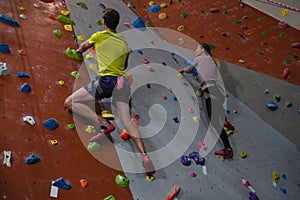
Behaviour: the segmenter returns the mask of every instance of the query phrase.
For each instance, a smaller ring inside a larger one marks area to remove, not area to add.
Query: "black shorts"
[[[117,83],[117,76],[99,76],[94,80],[92,80],[89,84],[84,87],[88,92],[90,94],[96,98],[94,99],[100,100],[104,98],[110,98]]]

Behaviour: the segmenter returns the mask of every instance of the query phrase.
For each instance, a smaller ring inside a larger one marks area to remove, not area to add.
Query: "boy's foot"
[[[235,127],[229,122],[225,120],[224,123],[224,127],[225,127],[229,130],[234,131],[235,129]]]
[[[111,122],[108,127],[105,127],[107,128],[103,131],[99,133],[90,139],[90,142],[94,142],[97,141],[105,135],[109,137],[110,140],[112,140],[111,135],[110,137],[110,133],[114,131],[115,129],[115,127]]]
[[[156,172],[153,164],[149,156],[145,154],[143,156],[142,154],[143,163],[144,169],[145,167],[145,172],[147,176],[151,176]]]
[[[219,155],[224,157],[225,158],[231,158],[235,155],[234,154],[232,150],[232,148],[225,148],[227,149],[223,149],[219,151],[214,152],[215,155]]]

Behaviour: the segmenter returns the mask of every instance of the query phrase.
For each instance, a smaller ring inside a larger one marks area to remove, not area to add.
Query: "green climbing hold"
[[[263,35],[267,35],[267,31],[263,31],[262,34]]]
[[[264,53],[263,51],[260,51],[256,54],[261,55],[265,54]]]
[[[182,13],[179,15],[183,18],[186,18],[187,16],[187,14],[186,13]]]
[[[276,97],[274,97],[277,102],[279,102],[281,100],[281,96],[277,95],[274,96]]]
[[[234,20],[234,24],[240,24],[242,22],[239,20]]]
[[[61,37],[62,37],[62,32],[59,30],[54,30],[53,32],[56,36]]]
[[[110,195],[106,197],[102,200],[116,200],[116,198],[112,195]]]
[[[227,11],[223,11],[223,14],[229,14],[229,12]]]
[[[283,61],[285,64],[291,64],[291,61],[288,59],[287,59]]]
[[[300,189],[300,184],[298,184],[297,185]]]
[[[87,5],[83,2],[76,2],[75,4],[79,6],[84,9],[88,10],[88,9]]]
[[[71,58],[78,60],[82,60],[82,57],[77,53],[75,49],[72,49],[68,47],[66,50],[66,55]]]
[[[79,78],[80,76],[79,72],[75,71],[71,72],[71,75],[76,78]]]
[[[92,28],[92,25],[90,24],[88,24],[88,28]]]
[[[90,144],[89,142],[88,148],[87,146],[88,151],[93,152],[99,152],[101,149],[101,147],[99,143],[97,142],[91,142]]]
[[[60,21],[71,25],[75,25],[75,22],[71,19],[65,16],[61,15],[60,15],[56,18]]]
[[[280,33],[279,36],[282,37],[286,35],[284,33]]]
[[[291,102],[289,102],[285,105],[289,108],[293,106],[293,103]]]
[[[117,184],[118,185],[121,187],[127,187],[129,184],[130,183],[128,178],[124,175],[118,174],[115,179],[115,181]]]
[[[176,0],[177,2],[181,2],[181,0]]]
[[[256,20],[258,21],[262,21],[263,19],[264,18],[260,17]]]
[[[211,50],[215,49],[215,46],[212,44],[210,44],[210,48]]]
[[[96,21],[97,26],[98,25],[102,25],[102,21],[99,19],[97,20]]]
[[[75,125],[73,124],[67,124],[67,128],[70,130],[73,130],[75,127]]]

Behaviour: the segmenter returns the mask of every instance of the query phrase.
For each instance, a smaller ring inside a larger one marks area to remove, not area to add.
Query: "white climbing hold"
[[[36,123],[33,117],[31,116],[25,116],[24,118],[23,116],[23,121],[26,122],[31,125],[34,126]]]
[[[11,160],[10,162],[11,156],[11,151],[4,151],[4,157],[3,164],[7,166],[7,167],[11,167]]]

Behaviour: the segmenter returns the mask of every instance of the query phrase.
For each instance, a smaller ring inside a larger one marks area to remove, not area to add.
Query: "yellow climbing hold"
[[[87,58],[85,59],[93,59],[94,57],[92,55],[88,54],[87,53],[85,57]]]
[[[284,17],[289,14],[287,13],[289,12],[288,9],[283,9],[281,12],[282,16]]]
[[[25,9],[26,8],[22,6],[18,9],[21,11],[24,11]]]
[[[57,140],[51,140],[51,145],[53,145],[53,146],[59,143],[58,142]]]
[[[200,97],[203,95],[203,91],[200,89],[199,88],[196,92],[196,95]]]
[[[95,127],[90,125],[88,125],[88,126],[85,130],[85,132],[90,133],[95,133],[96,131]]]
[[[146,176],[146,180],[149,182],[153,182],[155,178],[154,176]]]
[[[160,13],[158,17],[160,20],[165,20],[167,18],[167,14],[165,13]]]
[[[245,151],[241,151],[239,154],[239,155],[241,158],[245,158],[247,156],[247,152]]]
[[[98,67],[94,64],[90,64],[89,67],[89,69],[94,70],[98,69],[96,68]]]
[[[61,10],[61,14],[65,16],[68,16],[69,15],[69,11],[65,10]]]
[[[166,8],[167,6],[167,4],[165,3],[161,3],[160,6],[162,8]]]
[[[62,86],[63,84],[64,86],[64,81],[62,80],[60,80],[59,79],[58,84]]]
[[[273,171],[272,174],[272,181],[276,183],[278,182],[280,174],[279,176],[279,173],[277,171]]]
[[[241,59],[239,59],[238,62],[242,64],[245,63],[245,60]]]
[[[68,25],[64,25],[64,29],[67,31],[72,32],[73,30],[72,26],[67,24]]]
[[[150,5],[148,6],[153,6],[155,4],[154,1],[150,1],[148,4]]]
[[[179,79],[183,78],[183,74],[182,73],[179,73],[177,74],[178,78],[181,78]]]
[[[182,38],[179,38],[178,40],[180,45],[183,45],[185,42],[186,41]]]
[[[185,29],[184,25],[181,25],[177,27],[177,30],[180,31],[184,31]]]
[[[83,36],[77,36],[77,39],[81,41],[84,41],[85,39],[85,37]]]
[[[193,121],[197,123],[198,121],[199,123],[199,117],[198,116],[194,116],[193,119]]]

